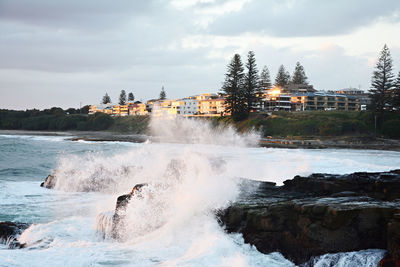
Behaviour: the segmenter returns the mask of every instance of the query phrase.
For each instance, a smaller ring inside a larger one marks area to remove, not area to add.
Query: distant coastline
[[[368,137],[311,137],[299,139],[289,138],[274,138],[260,138],[259,147],[272,148],[307,149],[354,149],[377,150],[400,151],[400,140]],[[142,134],[135,134],[121,133],[109,131],[42,131],[20,130],[0,130],[0,135],[21,135],[44,136],[56,136],[65,137],[66,140],[75,141],[109,142],[121,142],[142,143],[147,141],[158,142],[157,137],[150,136]]]

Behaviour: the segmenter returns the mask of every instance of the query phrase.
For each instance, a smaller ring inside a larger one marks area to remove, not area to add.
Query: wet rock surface
[[[17,248],[21,248],[25,247],[25,244],[22,244],[18,242],[17,237],[27,228],[28,228],[29,224],[23,223],[18,223],[7,221],[3,222],[0,222],[0,242],[1,244],[5,244],[10,248],[14,249]]]
[[[42,182],[40,186],[43,187],[50,189],[54,188],[55,187],[56,179],[55,181],[55,176],[51,174],[49,175],[45,178],[44,182]]]
[[[388,254],[386,258],[389,265],[381,266],[393,266],[400,263],[400,169],[391,172],[373,173],[360,172],[347,175],[313,174],[307,177],[296,176],[291,180],[285,181],[283,186],[278,187],[273,183],[244,180],[242,184],[242,193],[238,200],[225,210],[218,212],[217,216],[227,232],[241,232],[246,242],[255,245],[260,252],[267,253],[278,251],[297,264],[305,263],[312,257],[328,253],[354,251],[366,249],[388,249]]]

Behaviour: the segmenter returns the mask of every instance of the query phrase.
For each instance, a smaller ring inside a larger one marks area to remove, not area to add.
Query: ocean
[[[238,196],[238,177],[280,183],[298,174],[305,175],[317,172],[343,174],[358,171],[386,171],[400,167],[400,153],[388,151],[331,149],[274,149],[249,146],[256,135],[241,136],[227,129],[216,132],[204,126],[192,140],[185,139],[190,131],[198,131],[192,124],[186,125],[179,124],[181,134],[174,138],[163,128],[164,136],[169,137],[158,142],[135,143],[68,141],[66,137],[52,136],[0,135],[0,221],[26,222],[32,225],[21,234],[19,241],[28,245],[22,249],[8,249],[6,245],[0,243],[0,266],[295,266],[279,253],[261,254],[255,247],[244,243],[241,234],[226,234],[214,216],[214,210],[226,207]],[[148,197],[132,199],[127,208],[124,229],[121,241],[111,238],[108,225],[118,196],[129,193],[134,185],[139,183],[149,183]],[[364,250],[366,251],[331,254],[324,255],[315,261],[315,266],[375,266],[384,254],[384,250]],[[55,171],[57,178],[56,189],[41,188],[40,184],[46,176]]]

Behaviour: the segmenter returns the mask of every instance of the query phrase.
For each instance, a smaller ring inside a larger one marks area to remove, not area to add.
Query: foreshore
[[[260,138],[259,147],[274,148],[307,149],[324,149],[328,148],[347,149],[387,150],[390,151],[400,151],[400,140],[369,137],[333,137],[329,138],[311,137],[302,139],[288,138]],[[156,142],[158,139],[154,137],[145,135],[121,133],[108,131],[38,131],[16,130],[0,130],[0,135],[25,135],[48,136],[64,136],[66,140],[77,141],[108,141],[141,143],[148,140]]]

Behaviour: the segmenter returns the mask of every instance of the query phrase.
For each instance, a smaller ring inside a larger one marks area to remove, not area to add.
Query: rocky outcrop
[[[109,237],[114,239],[123,240],[125,235],[125,222],[126,208],[129,202],[134,195],[140,198],[142,197],[141,193],[142,187],[149,185],[143,182],[142,184],[136,184],[133,188],[130,193],[122,195],[117,198],[116,206],[114,211],[104,212],[100,213],[97,217],[96,229],[99,234],[104,238]]]
[[[8,245],[9,248],[21,248],[25,247],[25,244],[22,244],[18,242],[17,238],[29,225],[25,223],[17,223],[6,221],[4,222],[0,222],[0,243]]]
[[[271,183],[245,181],[242,185],[243,192],[238,201],[225,210],[218,213],[218,217],[228,232],[239,232],[243,234],[245,242],[255,245],[259,251],[266,253],[278,251],[297,264],[307,262],[311,257],[329,253],[353,251],[374,248],[387,249],[393,262],[399,262],[400,230],[399,214],[400,210],[400,170],[381,173],[356,173],[345,175],[314,174],[307,177],[296,176],[291,180],[285,181],[283,186],[278,187]]]
[[[51,174],[46,177],[44,182],[42,182],[40,186],[43,187],[50,189],[54,188],[55,186],[56,180],[54,175]]]

